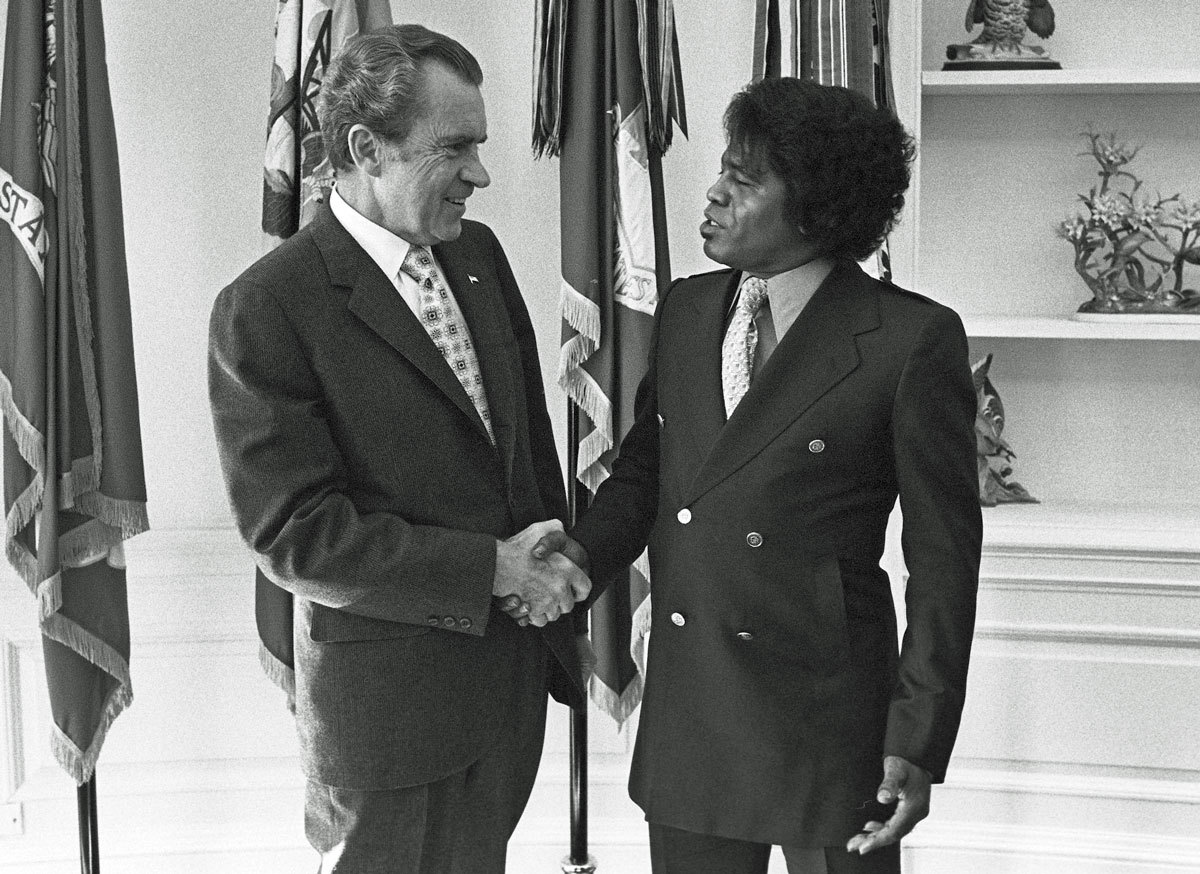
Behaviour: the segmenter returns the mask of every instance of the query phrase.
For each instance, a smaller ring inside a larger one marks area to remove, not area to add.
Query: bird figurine
[[[1059,64],[1051,59],[1044,48],[1026,46],[1023,42],[1028,30],[1043,39],[1053,35],[1055,28],[1055,15],[1049,0],[969,0],[965,21],[966,30],[970,31],[977,25],[984,25],[980,34],[967,45],[952,45],[947,47],[948,62],[943,69],[1058,68]]]

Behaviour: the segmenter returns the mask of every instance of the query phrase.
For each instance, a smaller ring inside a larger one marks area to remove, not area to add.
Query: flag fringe
[[[581,294],[565,280],[560,284],[560,303],[563,320],[578,334],[565,342],[560,350],[558,383],[570,399],[593,423],[594,429],[580,441],[578,452],[576,478],[593,493],[609,474],[598,459],[614,445],[612,427],[612,404],[599,385],[582,366],[598,346],[600,335],[600,310],[598,305]]]
[[[52,576],[36,584],[35,593],[37,600],[39,615],[39,621],[44,627],[45,623],[61,609],[62,603],[62,581],[61,572],[57,572]]]
[[[15,500],[6,519],[6,536],[10,541],[17,536],[30,522],[40,508],[42,499],[44,480],[42,473],[37,471],[29,485],[25,489]]]
[[[589,694],[594,704],[613,718],[617,725],[617,731],[621,730],[624,724],[640,703],[644,684],[643,675],[639,672],[627,685],[623,692],[619,694],[605,684],[593,673],[589,679]]]
[[[37,572],[37,566],[35,557],[24,545],[17,540],[9,538],[6,543],[6,555],[10,563],[35,597],[38,595]]]
[[[48,616],[43,615],[40,625],[44,635],[68,648],[111,676],[117,684],[109,694],[102,708],[97,728],[87,749],[81,749],[56,725],[52,726],[51,746],[56,759],[64,770],[80,785],[91,778],[101,749],[109,728],[115,719],[131,704],[133,697],[128,662],[122,655],[102,640],[72,620],[56,612]],[[57,574],[52,579],[60,590],[61,576]]]
[[[569,326],[594,344],[599,344],[601,331],[601,313],[598,305],[573,287],[569,282],[563,279],[560,284],[560,305],[563,319]]]
[[[53,755],[60,766],[78,785],[82,785],[93,776],[100,752],[109,729],[114,721],[132,702],[132,691],[128,685],[117,685],[105,701],[101,714],[99,725],[87,750],[82,750],[56,725],[52,725],[50,742]]]
[[[595,493],[603,482],[608,478],[609,472],[600,461],[601,456],[613,445],[612,436],[595,429],[581,440],[579,446],[576,478],[591,492]]]
[[[7,377],[0,371],[0,409],[7,424],[8,430],[21,456],[31,468],[40,473],[44,468],[45,454],[45,438],[41,433],[23,414],[14,400],[12,386]]]
[[[263,672],[270,681],[287,695],[289,710],[294,711],[295,687],[295,676],[294,669],[274,656],[264,643],[260,642],[258,650],[258,658],[260,666]]]
[[[92,518],[59,536],[59,562],[62,567],[78,568],[93,564],[107,557],[111,549],[122,542],[121,532],[100,519]]]
[[[96,490],[91,490],[77,496],[77,505],[80,510],[120,532],[120,540],[128,539],[149,529],[146,501],[113,498]]]

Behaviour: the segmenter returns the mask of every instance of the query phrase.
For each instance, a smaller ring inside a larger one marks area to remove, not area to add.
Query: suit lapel
[[[721,354],[726,314],[737,288],[740,274],[734,272],[728,275],[719,274],[716,281],[688,296],[692,310],[692,325],[685,329],[687,339],[684,352],[672,365],[686,369],[678,377],[678,384],[695,386],[695,390],[689,393],[689,434],[694,450],[691,456],[697,463],[708,456],[726,423],[722,386]]]
[[[426,377],[456,406],[475,423],[483,438],[487,440],[486,430],[469,397],[424,328],[387,277],[337,220],[327,206],[319,212],[310,225],[314,239],[324,258],[333,284],[351,289],[347,308],[369,328]],[[463,296],[440,256],[439,261],[477,343],[476,328],[462,303]],[[487,383],[488,375],[481,352],[480,357],[490,404],[492,393]]]
[[[855,335],[879,327],[877,296],[871,281],[853,262],[840,263],[826,278],[786,334],[728,421],[719,432],[685,499],[688,504],[738,470],[858,366],[860,359]],[[720,359],[720,341],[716,342],[716,356]]]
[[[503,327],[509,323],[502,298],[503,292],[493,279],[495,272],[478,263],[474,252],[464,246],[443,244],[434,247],[433,251],[460,308],[475,346],[482,375],[497,446],[508,467],[511,463],[515,449],[514,392]],[[462,387],[458,384],[459,391],[479,429],[486,439],[486,429]]]

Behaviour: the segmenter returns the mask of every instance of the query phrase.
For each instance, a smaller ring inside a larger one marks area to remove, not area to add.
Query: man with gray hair
[[[295,595],[296,714],[306,777],[306,833],[322,859],[321,871],[485,874],[504,871],[506,846],[531,791],[542,749],[547,690],[564,703],[582,703],[582,682],[568,613],[591,589],[587,577],[562,555],[542,561],[529,556],[533,540],[562,521],[567,508],[530,319],[501,246],[489,228],[463,218],[468,196],[491,182],[478,154],[487,134],[479,63],[460,43],[419,26],[405,24],[357,36],[334,61],[323,83],[321,125],[338,184],[313,222],[235,279],[216,299],[210,327],[210,394],[221,460],[238,528],[269,579]],[[502,611],[524,605],[537,621],[524,627]]]

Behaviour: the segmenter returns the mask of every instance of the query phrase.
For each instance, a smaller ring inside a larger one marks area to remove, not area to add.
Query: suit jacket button
[[[465,617],[459,620],[459,625],[463,630],[472,628],[472,619]]]
[[[736,634],[737,638],[743,641],[749,641],[753,639],[753,634],[748,631],[741,631]]]
[[[759,533],[753,531],[747,534],[746,539],[747,544],[752,548],[759,548],[763,543],[763,536]]]
[[[673,612],[670,617],[673,624],[683,627],[686,623],[685,617],[679,612]]]
[[[677,518],[680,523],[686,525],[692,520],[692,512],[686,507],[678,511]]]
[[[440,624],[440,619],[435,615],[429,615],[426,621],[427,625],[436,626]]]
[[[814,439],[809,444],[808,449],[813,453],[821,453],[825,448],[825,444],[823,440],[819,439]]]
[[[445,616],[442,620],[443,625],[448,628],[452,628],[456,625],[456,621],[454,617],[450,616]]]

